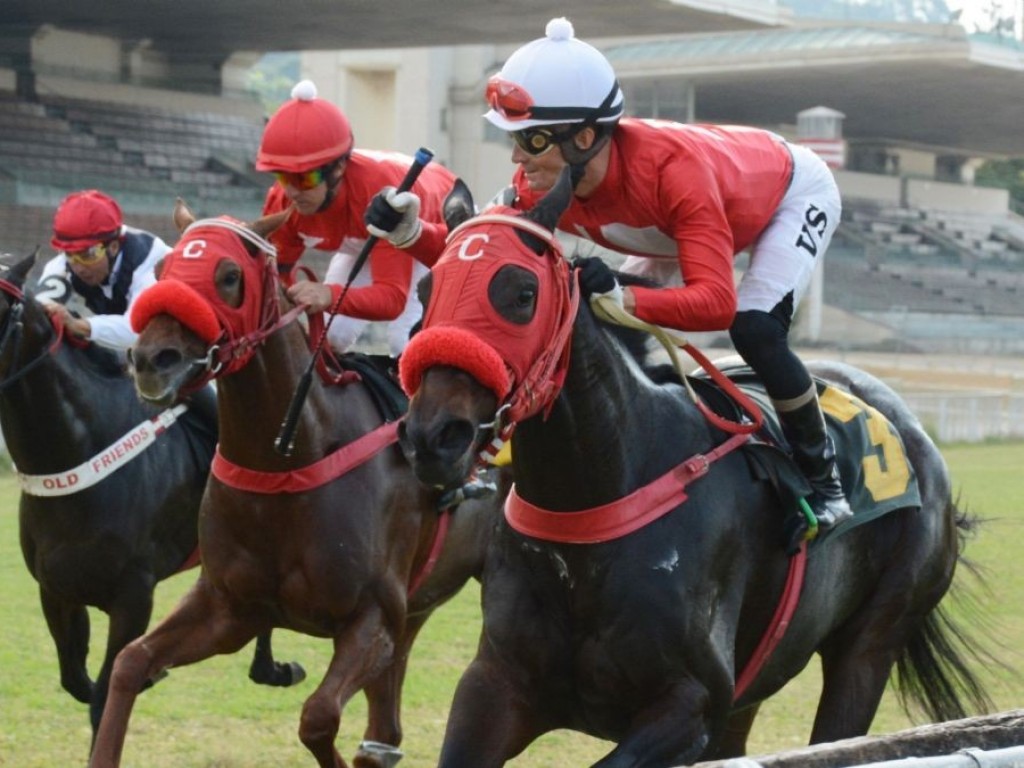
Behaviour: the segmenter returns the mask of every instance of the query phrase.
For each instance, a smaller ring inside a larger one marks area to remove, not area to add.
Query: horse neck
[[[78,464],[119,437],[143,417],[141,405],[137,401],[130,381],[126,375],[117,380],[99,379],[86,370],[85,352],[62,342],[52,354],[50,348],[54,339],[52,326],[36,302],[26,299],[21,337],[16,359],[4,360],[1,374],[3,382],[37,360],[32,369],[0,391],[0,422],[10,455],[20,471],[31,474],[58,471]]]
[[[536,416],[516,427],[514,446],[516,486],[526,500],[552,510],[574,510],[604,504],[636,490],[697,450],[707,450],[708,427],[694,405],[671,390],[653,385],[630,354],[604,332],[589,310],[582,309],[573,330],[570,363],[565,383],[548,417]]]
[[[325,386],[316,372],[301,410],[297,426],[294,454],[286,459],[273,447],[293,396],[310,361],[310,353],[306,338],[299,326],[293,323],[271,334],[257,349],[251,360],[239,370],[217,380],[218,393],[219,443],[221,453],[231,461],[247,468],[270,471],[305,466],[378,426],[380,418],[362,385]]]

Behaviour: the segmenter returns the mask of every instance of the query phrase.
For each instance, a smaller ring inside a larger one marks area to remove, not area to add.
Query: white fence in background
[[[917,416],[933,438],[941,442],[978,442],[990,439],[1024,439],[1024,394],[927,392],[902,392],[902,397]]]

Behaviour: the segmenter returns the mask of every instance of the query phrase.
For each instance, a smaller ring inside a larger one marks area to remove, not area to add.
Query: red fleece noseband
[[[446,365],[461,369],[473,376],[481,385],[493,391],[499,402],[504,401],[511,389],[511,376],[501,356],[490,346],[482,341],[470,331],[450,326],[436,326],[424,330],[416,335],[399,360],[399,370],[402,387],[410,397],[418,391],[424,371],[431,366]]]
[[[131,315],[131,324],[136,333],[140,333],[157,314],[169,314],[188,328],[207,344],[213,344],[221,335],[222,331],[217,317],[207,301],[191,286],[181,281],[173,279],[164,279],[142,292],[132,308]]]

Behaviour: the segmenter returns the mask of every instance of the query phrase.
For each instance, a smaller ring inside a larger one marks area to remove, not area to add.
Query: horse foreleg
[[[306,670],[297,662],[277,662],[273,657],[271,637],[272,633],[268,631],[257,635],[253,658],[249,671],[249,679],[258,684],[279,687],[288,687],[302,682],[306,677]]]
[[[381,606],[374,605],[346,624],[343,631],[334,637],[334,652],[322,682],[303,705],[299,729],[300,740],[312,754],[321,768],[346,768],[346,764],[334,744],[340,724],[342,709],[352,696],[381,674],[382,670],[393,663],[394,640],[383,620]]]
[[[106,701],[111,673],[115,659],[121,650],[132,641],[144,634],[152,617],[153,601],[153,580],[145,575],[136,573],[126,577],[122,583],[126,585],[108,607],[109,623],[106,653],[97,678],[93,698],[90,705],[90,719],[94,740],[98,729]]]
[[[89,704],[92,700],[94,685],[88,674],[86,664],[90,634],[90,622],[87,610],[83,605],[70,604],[40,585],[40,598],[43,614],[56,649],[62,687],[79,702]]]
[[[545,719],[543,681],[532,681],[531,690],[525,690],[512,681],[503,671],[504,667],[488,657],[483,648],[460,678],[450,712],[438,765],[439,768],[460,768],[471,765],[475,768],[499,768],[526,748],[535,738],[559,726]]]
[[[353,768],[391,768],[403,757],[399,748],[403,735],[401,724],[401,696],[410,652],[416,637],[429,616],[429,612],[408,617],[405,629],[395,647],[392,663],[378,676],[366,686],[365,692],[368,703],[368,722],[362,743],[353,761]]]
[[[119,767],[132,709],[138,694],[147,681],[157,676],[170,666],[183,666],[219,654],[232,653],[243,647],[262,627],[236,617],[223,599],[219,599],[200,580],[183,598],[169,616],[149,633],[128,644],[117,656],[111,674],[107,700],[88,768],[115,768]]]
[[[631,730],[609,754],[594,764],[591,768],[665,768],[676,765],[687,765],[696,761],[711,743],[716,741],[713,725],[716,721],[713,705],[707,689],[695,679],[685,679],[676,683],[664,694],[654,700],[633,718]],[[722,724],[727,713],[721,712]]]
[[[721,736],[716,743],[711,745],[700,758],[701,761],[722,760],[734,757],[744,756],[747,751],[747,741],[755,719],[761,704],[755,704],[741,710],[731,713]]]

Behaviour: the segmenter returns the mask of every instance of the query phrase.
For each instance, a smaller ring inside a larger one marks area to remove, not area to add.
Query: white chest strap
[[[93,486],[112,474],[138,456],[156,440],[159,435],[176,422],[177,418],[187,410],[187,405],[179,404],[138,425],[95,456],[76,467],[59,473],[44,475],[30,475],[20,472],[16,472],[20,487],[24,493],[34,496],[49,497],[69,495]]]

